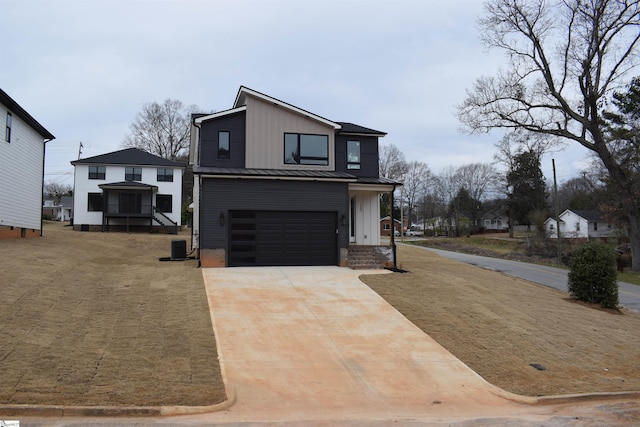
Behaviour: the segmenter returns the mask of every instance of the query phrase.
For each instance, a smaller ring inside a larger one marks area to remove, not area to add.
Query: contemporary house
[[[126,231],[139,230],[176,232],[181,223],[181,204],[183,164],[156,156],[135,148],[130,148],[70,162],[74,166],[73,223],[74,230],[87,231]]]
[[[400,184],[378,176],[378,141],[385,133],[355,124],[333,121],[246,87],[240,87],[231,109],[207,115],[194,115],[191,136],[190,160],[194,175],[193,229],[192,243],[203,267],[291,265],[336,265],[358,267],[366,263],[361,260],[368,257],[368,265],[384,265],[390,262],[390,248],[380,246],[379,220],[379,195],[393,190]]]
[[[0,146],[0,238],[18,238],[42,236],[42,213],[45,149],[46,143],[56,138],[48,131],[4,91],[0,88],[0,117],[3,131]]]
[[[593,210],[575,210],[567,209],[559,215],[560,225],[560,236],[566,238],[594,239],[611,237],[617,229],[604,219],[599,211]],[[557,238],[557,227],[555,218],[548,218],[545,222],[545,229],[548,237]]]

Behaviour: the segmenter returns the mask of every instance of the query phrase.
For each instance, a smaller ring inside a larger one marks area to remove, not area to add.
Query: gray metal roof
[[[313,178],[336,179],[356,180],[356,176],[343,172],[312,170],[292,170],[270,169],[256,169],[234,168],[203,167],[199,166],[194,166],[193,173],[196,174],[219,175],[234,175],[261,177],[290,177]]]
[[[273,178],[281,177],[286,178],[297,178],[336,179],[349,181],[360,184],[377,185],[403,185],[400,183],[386,178],[372,177],[359,177],[345,172],[333,171],[311,170],[254,169],[236,168],[202,167],[194,166],[193,174],[228,176],[239,176]]]
[[[128,148],[122,150],[82,159],[79,159],[71,162],[72,165],[81,164],[99,164],[152,166],[166,166],[184,168],[184,164],[179,162],[173,161],[157,156],[136,148]]]
[[[5,92],[0,88],[0,102],[7,107],[9,111],[15,114],[19,117],[31,127],[39,133],[44,139],[51,140],[56,138],[38,122],[25,110]]]

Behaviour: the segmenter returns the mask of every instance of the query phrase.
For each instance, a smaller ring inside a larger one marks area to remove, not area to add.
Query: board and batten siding
[[[1,138],[0,143],[0,226],[3,226],[41,230],[44,142],[44,138],[36,131],[27,124],[16,114],[12,114],[11,142],[5,142],[5,135],[7,111],[4,105],[0,105]]]
[[[247,107],[246,120],[246,168],[269,169],[284,169],[335,170],[335,153],[334,128],[328,125],[251,96],[247,96],[246,103]],[[324,135],[328,135],[328,146],[329,166],[305,165],[288,165],[284,163],[284,133],[300,133]]]
[[[202,178],[201,219],[201,224],[199,240],[201,248],[211,249],[220,248],[227,248],[228,211],[233,210],[266,211],[287,211],[336,212],[338,220],[338,246],[345,249],[348,245],[348,225],[342,226],[341,219],[343,215],[348,218],[348,183],[300,181]],[[224,214],[226,219],[224,225],[220,225],[220,214]]]

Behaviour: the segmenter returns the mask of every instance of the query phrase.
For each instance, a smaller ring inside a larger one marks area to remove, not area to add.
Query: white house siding
[[[4,105],[0,105],[1,138],[0,143],[0,226],[7,226],[40,230],[41,226],[44,142],[43,137],[28,125],[16,114],[12,114],[12,126],[10,143],[5,142],[5,134],[7,110]]]
[[[246,124],[246,168],[270,169],[321,170],[335,170],[335,153],[334,128],[262,100],[248,95],[246,101],[247,105]],[[285,133],[302,133],[328,135],[329,147],[328,146],[329,166],[301,165],[284,165],[284,133]]]
[[[122,182],[125,180],[125,170],[126,166],[106,165],[104,180],[88,179],[89,173],[89,164],[77,164],[75,167],[74,204],[73,208],[74,212],[74,224],[78,224],[98,225],[102,224],[102,212],[88,212],[88,193],[102,193],[102,189],[98,185]],[[140,182],[158,187],[158,191],[154,194],[153,204],[155,205],[155,194],[172,194],[173,198],[172,212],[164,214],[180,225],[181,225],[181,202],[182,180],[182,169],[178,168],[173,168],[173,182],[157,182],[157,166],[147,167],[135,166],[142,168],[142,179]]]
[[[375,191],[349,191],[349,198],[355,197],[355,241],[350,244],[363,245],[380,245],[380,224],[379,193]]]

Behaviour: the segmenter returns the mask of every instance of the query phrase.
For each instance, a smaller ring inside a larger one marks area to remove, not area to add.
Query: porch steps
[[[348,259],[347,264],[350,269],[379,269],[384,267],[381,263],[375,246],[367,246],[353,245],[349,247]]]

